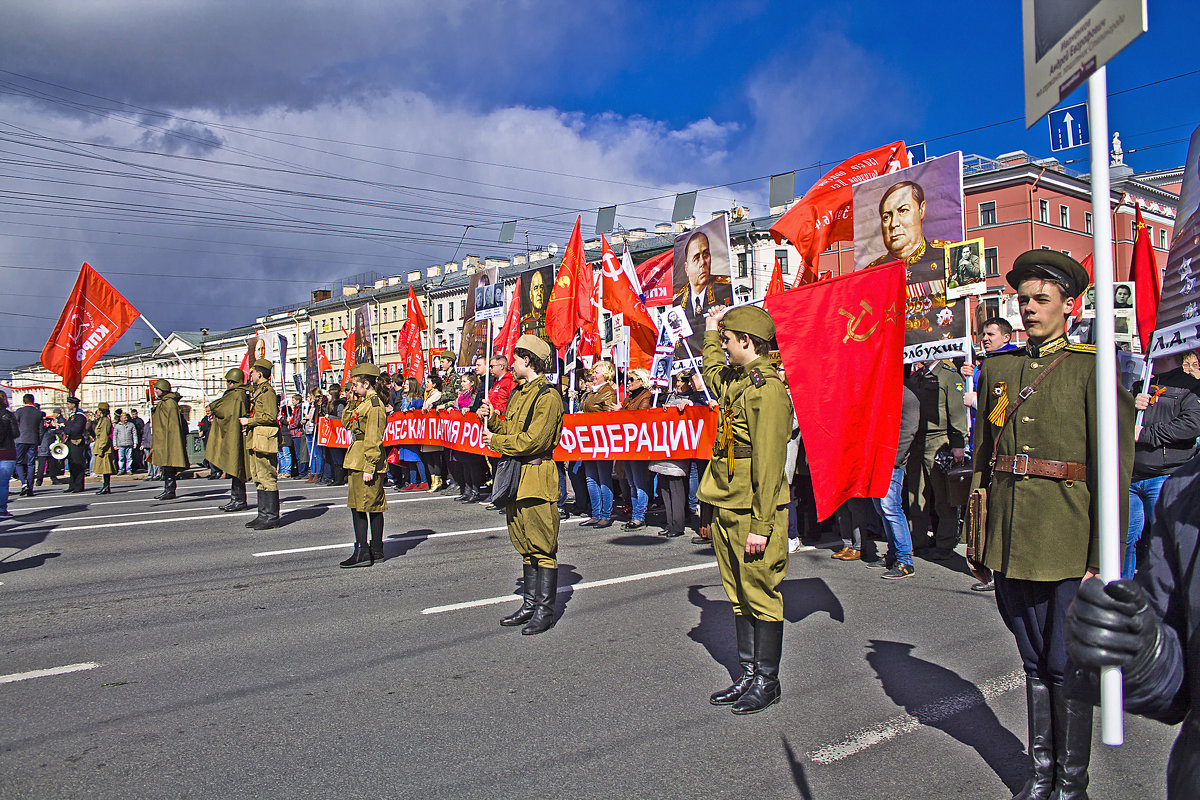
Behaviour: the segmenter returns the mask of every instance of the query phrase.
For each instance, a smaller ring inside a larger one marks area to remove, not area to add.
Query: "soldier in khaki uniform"
[[[172,390],[169,381],[158,378],[151,389],[156,401],[151,414],[152,432],[153,430],[151,460],[162,472],[165,486],[164,492],[153,499],[159,500],[175,499],[176,495],[177,480],[180,472],[188,467],[185,443],[186,433],[178,405],[180,395]]]
[[[112,423],[110,415],[109,404],[104,401],[97,404],[98,415],[95,426],[94,433],[92,473],[103,477],[103,486],[96,494],[111,494],[110,481],[110,476],[116,472],[115,453],[112,441]]]
[[[719,402],[718,438],[698,492],[698,499],[713,506],[712,539],[724,588],[733,606],[738,651],[742,672],[731,686],[710,696],[713,705],[732,705],[734,714],[756,713],[778,701],[780,695],[779,672],[783,627],[783,600],[778,588],[788,568],[787,531],[789,488],[784,476],[787,434],[791,430],[793,410],[787,391],[767,356],[776,328],[768,313],[752,305],[718,310],[707,316],[703,350],[703,379]]]
[[[236,512],[247,508],[246,480],[248,476],[247,455],[239,420],[249,414],[249,403],[245,387],[245,377],[241,368],[232,368],[225,375],[227,387],[223,395],[210,405],[212,425],[206,449],[206,459],[217,469],[229,476],[231,480],[230,502],[219,507],[221,511]]]
[[[956,461],[961,463],[965,458],[965,449],[969,434],[967,410],[963,402],[964,381],[951,362],[938,361],[916,366],[905,382],[920,402],[920,424],[910,452],[922,455],[909,461],[907,482],[913,546],[916,553],[935,560],[950,559],[959,540],[958,510],[949,504],[949,492],[944,472],[935,467],[935,458],[939,452],[948,450]],[[932,549],[929,542],[932,512],[937,514],[938,520]]]
[[[1070,344],[1065,337],[1065,324],[1089,278],[1083,267],[1064,253],[1038,249],[1019,255],[1006,280],[1015,288],[1028,340],[1027,347],[990,355],[982,364],[978,384],[978,412],[974,429],[975,455],[972,488],[988,487],[986,534],[982,564],[972,567],[981,581],[994,571],[996,599],[1002,617],[1015,638],[1026,672],[1030,757],[1033,775],[1017,798],[1085,800],[1092,731],[1092,709],[1088,703],[1069,698],[1063,683],[1072,676],[1065,644],[1065,619],[1082,579],[1097,574],[1099,559],[1099,522],[1095,511],[1100,438],[1119,438],[1122,518],[1126,516],[1133,452],[1133,398],[1123,389],[1118,389],[1118,405],[1122,418],[1117,430],[1096,431],[1096,362],[1098,356],[1093,346]],[[1032,383],[1044,374],[1046,378],[1031,390]]]
[[[267,530],[279,527],[279,505],[277,485],[278,419],[279,408],[277,395],[271,384],[272,362],[263,359],[253,362],[250,375],[251,379],[250,414],[239,419],[244,431],[250,476],[256,483],[258,515],[245,526],[255,530]]]
[[[342,415],[342,423],[353,439],[343,463],[348,477],[348,506],[352,516],[355,539],[354,550],[350,557],[339,564],[343,568],[368,567],[384,559],[383,545],[384,513],[388,508],[383,484],[387,466],[381,450],[387,415],[382,401],[375,390],[380,371],[377,365],[365,363],[353,367],[348,388],[350,400]],[[368,545],[368,525],[370,530],[370,540]]]
[[[517,611],[501,620],[501,625],[514,626],[526,623],[521,634],[530,635],[542,633],[554,625],[558,578],[557,548],[560,518],[557,509],[559,494],[558,472],[552,456],[561,434],[564,413],[561,395],[546,379],[544,373],[553,355],[546,341],[525,333],[517,341],[511,371],[519,384],[508,398],[505,416],[496,415],[488,402],[482,404],[478,412],[487,422],[483,444],[502,455],[519,457],[522,463],[516,499],[505,508],[510,539],[523,560],[523,603]]]

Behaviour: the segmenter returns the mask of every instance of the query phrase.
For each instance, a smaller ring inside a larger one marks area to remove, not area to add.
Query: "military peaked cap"
[[[1064,285],[1070,297],[1078,297],[1091,281],[1087,271],[1080,263],[1067,254],[1052,250],[1036,249],[1027,251],[1016,258],[1013,266],[1007,276],[1007,281],[1013,289],[1017,289],[1022,281],[1032,278],[1038,278],[1056,281]]]

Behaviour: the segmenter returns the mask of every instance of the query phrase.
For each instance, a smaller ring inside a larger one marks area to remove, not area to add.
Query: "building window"
[[[996,204],[995,200],[979,204],[979,218],[981,226],[995,225],[997,223],[996,210]]]
[[[1049,223],[1049,201],[1041,198],[1039,201],[1039,220],[1044,223]]]
[[[1137,237],[1137,224],[1136,220],[1131,223],[1131,240],[1136,241]]]
[[[1068,207],[1064,205],[1060,205],[1059,210],[1060,226],[1064,228],[1070,228],[1069,215],[1069,211]]]
[[[381,312],[381,322],[386,323],[387,321],[387,308],[382,306],[380,310]]]
[[[454,333],[449,333],[449,347],[448,349],[452,352],[456,352],[455,347],[455,337]]]
[[[1084,223],[1084,232],[1087,234],[1092,234],[1093,216],[1091,212],[1085,212]]]
[[[985,268],[985,277],[991,278],[994,277],[999,277],[998,248],[993,247],[991,248],[985,248],[984,254]]]
[[[786,249],[777,249],[775,252],[775,257],[781,267],[781,273],[785,275],[789,274],[788,253]]]
[[[744,278],[748,277],[747,258],[745,253],[738,254],[738,278]]]
[[[460,318],[465,319],[466,315],[465,309],[466,303],[465,299],[460,300],[459,310]]]
[[[983,319],[1000,318],[1000,298],[983,298],[982,302],[983,306]]]
[[[436,321],[438,323],[443,323],[443,304],[438,304],[437,308]]]
[[[1165,228],[1159,230],[1159,249],[1167,249],[1167,232]]]
[[[447,305],[447,310],[448,314],[447,321],[451,322],[454,321],[454,304],[451,300]]]

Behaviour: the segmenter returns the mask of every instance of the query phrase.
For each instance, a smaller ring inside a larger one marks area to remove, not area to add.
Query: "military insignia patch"
[[[999,426],[1003,426],[1005,422],[1005,413],[1009,405],[1007,393],[1007,384],[1004,382],[997,382],[994,386],[992,391],[997,398],[993,408],[988,415],[988,419],[994,425]]]
[[[964,390],[964,385],[962,382],[958,382],[957,384],[956,382],[956,390],[960,392]]]

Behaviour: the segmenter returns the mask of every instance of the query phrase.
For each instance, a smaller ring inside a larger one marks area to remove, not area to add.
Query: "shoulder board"
[[[1089,344],[1068,343],[1065,348],[1067,350],[1073,352],[1089,354],[1095,355],[1097,346]]]
[[[945,359],[941,361],[941,366],[952,371],[956,373],[959,372],[957,368],[951,360]]]
[[[378,397],[373,395],[369,399],[371,405],[377,407],[381,407],[382,403]]]
[[[954,241],[948,240],[935,239],[929,241],[929,245],[933,247],[940,248],[946,248],[955,243]]]

